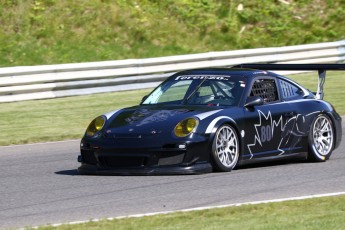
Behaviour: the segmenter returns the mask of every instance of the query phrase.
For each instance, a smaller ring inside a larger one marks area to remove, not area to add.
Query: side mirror
[[[148,97],[148,95],[146,95],[142,98],[141,103],[143,103]]]
[[[262,97],[256,96],[250,96],[252,97],[248,97],[244,106],[247,107],[252,107],[260,105],[263,105],[264,103],[264,101]]]

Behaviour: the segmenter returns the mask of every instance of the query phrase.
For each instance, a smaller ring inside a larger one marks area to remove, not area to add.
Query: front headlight
[[[94,136],[96,133],[102,129],[106,121],[106,118],[104,116],[100,116],[96,118],[91,122],[86,131],[86,135],[90,137]]]
[[[188,135],[192,132],[194,131],[198,124],[198,120],[194,118],[188,118],[184,120],[183,120],[176,125],[174,129],[174,132],[177,137],[184,137]]]

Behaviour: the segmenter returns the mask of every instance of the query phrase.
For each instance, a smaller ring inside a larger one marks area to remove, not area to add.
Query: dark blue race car
[[[311,161],[327,161],[333,150],[339,146],[342,137],[341,118],[330,104],[322,100],[323,93],[322,82],[316,95],[290,79],[262,69],[306,69],[319,70],[320,81],[324,80],[325,69],[343,69],[344,65],[246,65],[234,68],[187,70],[174,74],[156,88],[148,95],[144,97],[140,105],[110,112],[95,118],[89,125],[81,142],[81,155],[77,158],[81,164],[78,170],[81,174],[109,174],[128,175],[173,174],[191,174],[215,171],[227,172],[239,165],[264,161],[302,157]],[[260,68],[260,70],[248,68]]]

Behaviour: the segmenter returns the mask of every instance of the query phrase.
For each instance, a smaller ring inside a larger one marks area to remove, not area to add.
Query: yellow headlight
[[[102,116],[100,116],[96,118],[91,122],[86,131],[86,135],[89,136],[93,136],[99,131],[102,129],[106,121],[106,118]]]
[[[179,137],[184,137],[188,135],[196,128],[198,124],[198,120],[197,120],[193,118],[189,118],[184,120],[183,120],[177,124],[174,130],[175,135]]]

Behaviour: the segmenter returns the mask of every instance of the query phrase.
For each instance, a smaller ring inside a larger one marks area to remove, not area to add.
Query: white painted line
[[[178,210],[170,211],[157,212],[141,214],[137,214],[124,216],[113,217],[98,219],[94,219],[81,221],[77,221],[65,223],[58,223],[49,225],[47,226],[57,227],[63,225],[70,225],[81,224],[91,222],[98,222],[103,220],[107,220],[111,221],[116,219],[133,218],[147,217],[148,216],[162,215],[180,212],[188,212],[206,210],[214,209],[219,208],[233,207],[237,207],[245,205],[253,205],[270,203],[274,203],[288,201],[302,200],[307,199],[316,198],[329,197],[336,196],[345,195],[345,192],[339,192],[335,193],[319,194],[305,196],[286,198],[268,200],[248,202],[231,204],[214,206],[208,206],[195,208]],[[28,229],[37,229],[40,227],[45,227],[43,226],[34,226],[36,227],[31,227]],[[19,228],[23,230],[28,228]]]
[[[47,144],[54,144],[63,143],[76,142],[80,142],[81,138],[80,139],[68,140],[58,141],[44,142],[36,143],[24,144],[12,145],[4,146],[0,146],[0,148],[10,148],[14,147],[27,146],[42,145]]]

